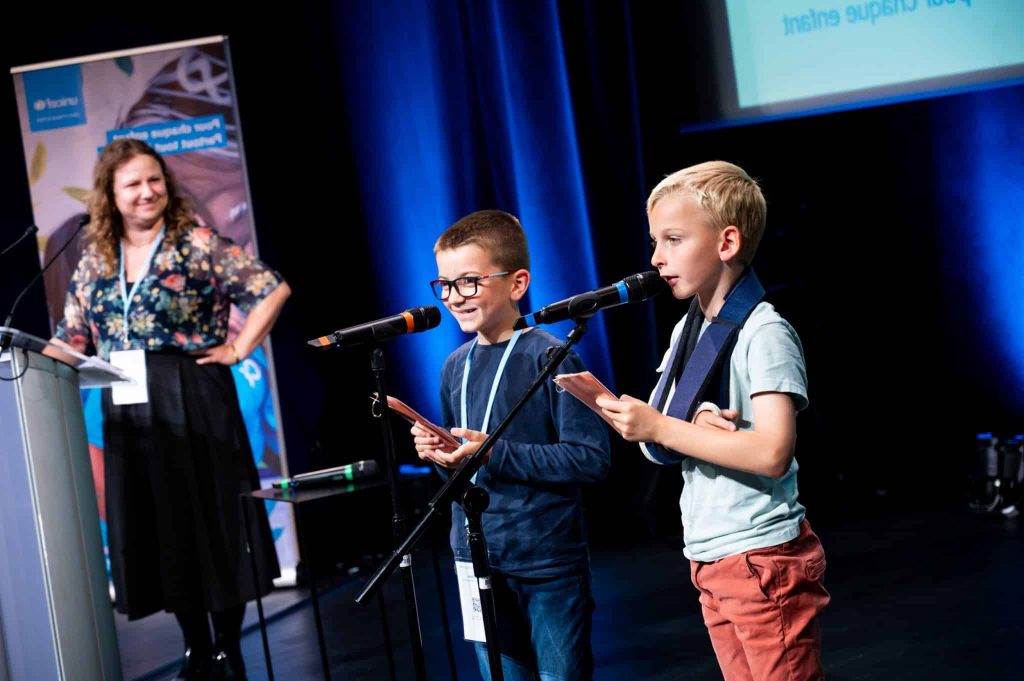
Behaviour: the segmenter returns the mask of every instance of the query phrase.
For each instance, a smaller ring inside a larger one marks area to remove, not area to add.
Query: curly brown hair
[[[146,143],[135,139],[123,138],[112,141],[104,148],[94,169],[94,182],[88,205],[90,220],[87,237],[97,250],[105,269],[104,276],[111,276],[118,266],[118,245],[124,234],[123,220],[116,207],[114,196],[114,175],[119,168],[138,155],[149,155],[157,161],[165,178],[168,202],[164,217],[168,236],[173,239],[196,224],[194,209],[186,197],[180,192],[176,181],[162,157]]]

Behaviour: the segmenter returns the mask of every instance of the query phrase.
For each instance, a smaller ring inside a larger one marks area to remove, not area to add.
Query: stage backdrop
[[[164,156],[184,193],[192,200],[201,222],[214,227],[252,253],[258,253],[227,39],[220,36],[13,68],[13,73],[35,222],[39,228],[39,257],[47,261],[68,239],[86,208],[92,173],[99,151],[114,138],[131,137],[144,140]],[[264,345],[232,369],[262,487],[287,474],[269,336]],[[73,243],[45,274],[46,296],[51,325],[62,319],[65,292],[81,251],[80,243]],[[104,536],[106,531],[103,498],[103,438],[99,391],[83,390],[83,400]],[[282,568],[282,583],[294,583],[297,557],[289,505],[266,502]],[[233,307],[229,335],[235,336],[245,316]]]

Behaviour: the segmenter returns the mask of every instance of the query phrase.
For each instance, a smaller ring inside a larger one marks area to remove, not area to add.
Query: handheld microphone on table
[[[306,489],[311,487],[324,486],[342,482],[349,482],[354,480],[375,476],[379,470],[376,460],[364,460],[340,466],[301,474],[272,483],[273,488],[285,490],[290,489]]]

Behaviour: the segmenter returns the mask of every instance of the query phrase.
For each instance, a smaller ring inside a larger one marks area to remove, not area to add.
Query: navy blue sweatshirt
[[[599,481],[606,476],[610,466],[609,439],[605,422],[575,397],[558,391],[550,379],[529,401],[494,446],[490,459],[480,470],[476,483],[490,493],[490,504],[482,520],[492,568],[501,572],[522,577],[553,577],[576,572],[588,566],[586,531],[581,505],[581,484]],[[547,362],[546,350],[562,342],[544,330],[534,329],[521,335],[508,361],[494,401],[488,429],[493,430],[517,402]],[[473,354],[467,392],[468,429],[480,430],[495,373],[508,342],[490,345],[477,344]],[[472,343],[466,343],[448,357],[442,369],[441,398],[444,427],[461,427],[461,393],[465,359]],[[463,509],[457,502],[453,506],[452,544],[457,560],[470,560]],[[572,352],[555,373],[576,373],[584,370],[583,362]]]

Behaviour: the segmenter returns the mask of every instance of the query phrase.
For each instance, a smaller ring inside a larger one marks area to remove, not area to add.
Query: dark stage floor
[[[828,555],[827,584],[834,598],[823,619],[824,655],[829,679],[842,681],[917,680],[938,681],[1024,679],[1024,546],[1020,520],[974,515],[965,510],[878,510],[866,517],[855,517],[852,508],[848,517],[822,519],[814,524]],[[640,679],[709,681],[720,678],[677,539],[656,539],[634,547],[597,546],[592,555],[597,603],[593,638],[598,680]],[[333,679],[389,679],[378,606],[363,608],[351,601],[362,579],[329,586],[321,601]],[[282,613],[268,626],[276,678],[288,681],[318,680],[322,676],[312,612],[304,591],[288,590],[272,595],[270,608]],[[118,621],[126,679],[165,679],[173,677],[172,659],[181,652],[173,619],[156,617],[134,623]],[[450,679],[429,551],[416,553],[417,584],[429,679]],[[385,590],[398,679],[415,679],[407,644],[408,637],[400,584],[393,579]],[[445,596],[454,631],[458,679],[479,679],[469,645],[462,642],[454,577],[443,557]],[[244,647],[251,681],[267,679],[259,634],[255,629],[245,636]]]

